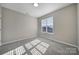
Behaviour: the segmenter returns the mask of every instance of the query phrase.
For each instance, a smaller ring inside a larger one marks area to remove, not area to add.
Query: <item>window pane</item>
[[[41,24],[42,26],[42,31],[45,32],[46,32],[46,20],[44,20],[46,19],[42,20]]]
[[[53,31],[53,17],[49,17],[48,19],[47,17],[47,32],[48,32],[52,33]]]

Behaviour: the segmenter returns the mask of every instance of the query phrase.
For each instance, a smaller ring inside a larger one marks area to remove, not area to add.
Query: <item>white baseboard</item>
[[[49,39],[56,42],[63,44],[70,46],[77,48],[79,48],[78,46],[65,42],[61,41],[54,39],[56,40],[48,38],[47,38],[45,39]],[[43,36],[43,38],[44,38],[44,37]]]
[[[11,41],[4,43],[3,42],[1,46],[4,45],[12,43],[23,40],[28,39],[32,39],[37,37],[33,37],[31,38],[26,38],[17,40]]]

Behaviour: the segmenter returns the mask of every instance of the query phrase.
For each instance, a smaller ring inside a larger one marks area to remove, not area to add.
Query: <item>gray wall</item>
[[[1,4],[0,6],[0,46],[1,44]]]
[[[78,29],[77,27],[78,31],[77,29],[78,33],[77,31],[78,36],[77,34],[78,41],[77,42],[79,47],[79,4],[77,4],[77,12],[78,10],[77,15],[78,21],[77,19]],[[79,50],[79,49],[78,48],[78,50]]]
[[[54,12],[52,12],[39,18],[38,19],[38,37],[42,37],[49,38],[51,39],[60,41],[68,43],[75,45],[77,45],[77,5],[75,4],[71,4],[73,5],[70,5],[66,7],[61,9]],[[41,19],[48,17],[50,16],[53,16],[54,18],[54,34],[52,34],[42,33],[40,27],[41,29]]]
[[[3,44],[4,44],[8,42],[8,43],[11,42],[18,40],[26,39],[36,37],[37,33],[37,19],[32,17],[33,16],[29,16],[28,14],[25,15],[20,13],[6,8],[2,8],[2,41],[1,39],[2,43]]]

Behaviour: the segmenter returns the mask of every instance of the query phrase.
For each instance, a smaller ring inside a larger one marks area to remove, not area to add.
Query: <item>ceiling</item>
[[[55,12],[54,11],[67,6],[71,4],[69,3],[39,3],[39,6],[38,7],[34,7],[33,4],[34,3],[4,3],[0,5],[2,5],[2,6],[16,11],[26,14],[27,13],[32,16],[35,17],[40,17],[51,12]]]

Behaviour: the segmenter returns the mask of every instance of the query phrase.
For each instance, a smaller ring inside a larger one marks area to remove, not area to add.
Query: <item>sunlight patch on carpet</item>
[[[27,49],[31,49],[33,47],[30,43],[26,43],[28,44],[25,44],[25,46]]]
[[[31,40],[31,44],[34,46],[41,42],[40,40],[36,39],[32,41]]]
[[[49,44],[45,43],[46,42],[41,42],[40,44],[47,48],[49,47]]]
[[[32,55],[42,55],[37,49],[33,48],[31,51]]]
[[[19,47],[15,49],[15,54],[17,55],[21,55],[25,53],[26,51],[24,47],[22,46]]]
[[[46,52],[47,48],[46,48],[40,44],[36,46],[37,49],[44,54]]]
[[[12,51],[9,51],[3,54],[4,55],[14,55],[13,51],[14,53],[14,50],[10,50]]]

